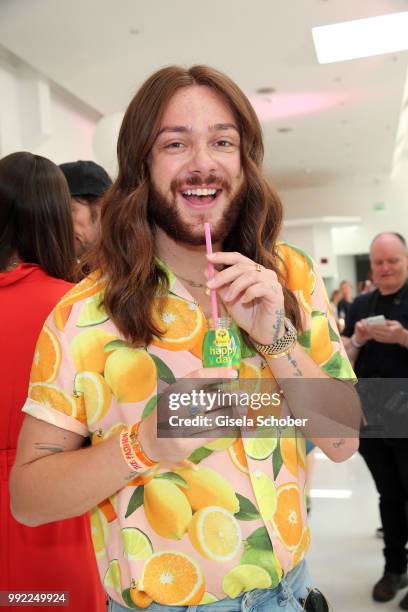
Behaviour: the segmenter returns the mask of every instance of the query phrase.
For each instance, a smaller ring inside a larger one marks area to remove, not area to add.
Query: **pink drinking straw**
[[[218,325],[217,324],[218,316],[218,311],[217,296],[215,288],[210,290],[212,315],[214,326]],[[207,254],[212,254],[212,245],[210,224],[207,221],[204,225],[205,235]],[[214,266],[211,262],[208,262],[208,275],[211,280],[214,276],[215,271]]]

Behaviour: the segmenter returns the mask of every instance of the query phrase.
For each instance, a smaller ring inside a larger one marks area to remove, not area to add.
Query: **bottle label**
[[[232,328],[219,328],[217,329],[211,329],[206,332],[203,343],[203,350],[202,359],[204,367],[233,367],[239,371],[241,359],[241,348],[239,339]]]
[[[220,347],[228,347],[231,343],[230,335],[228,329],[224,328],[217,328],[215,331],[215,344]]]

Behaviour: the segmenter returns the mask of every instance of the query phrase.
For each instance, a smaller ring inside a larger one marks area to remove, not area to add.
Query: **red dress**
[[[52,608],[40,606],[34,610],[57,610],[75,612],[106,612],[106,597],[100,581],[91,541],[88,515],[51,523],[37,527],[26,527],[16,522],[11,515],[9,507],[8,480],[10,470],[14,460],[18,436],[24,416],[21,410],[26,398],[28,382],[35,345],[45,319],[56,303],[72,287],[70,283],[50,277],[38,265],[22,264],[12,271],[0,274],[0,471],[0,591],[20,590],[57,591],[67,591],[71,594],[69,607],[56,606]],[[11,606],[8,610],[20,611],[21,607]]]

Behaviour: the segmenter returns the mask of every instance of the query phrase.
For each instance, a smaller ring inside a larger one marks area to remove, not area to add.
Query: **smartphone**
[[[371,316],[365,319],[365,322],[370,325],[385,325],[386,320],[384,316],[385,315],[374,315],[376,316]]]

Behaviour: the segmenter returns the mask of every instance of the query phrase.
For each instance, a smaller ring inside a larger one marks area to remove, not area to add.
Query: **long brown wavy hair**
[[[0,160],[0,270],[6,268],[12,258],[17,257],[24,262],[37,264],[50,276],[66,280],[73,280],[75,260],[74,235],[70,202],[70,194],[66,180],[60,168],[47,158],[24,151],[10,154]]]
[[[149,154],[158,135],[163,114],[170,99],[181,88],[196,85],[209,87],[225,100],[235,116],[241,136],[241,160],[246,183],[244,203],[236,226],[223,243],[224,250],[238,252],[276,272],[283,286],[286,314],[299,329],[301,325],[299,306],[293,293],[284,286],[284,279],[275,246],[282,222],[282,205],[280,199],[263,175],[261,169],[264,151],[260,123],[248,99],[235,83],[225,75],[210,67],[198,65],[187,69],[176,66],[166,67],[153,74],[139,89],[126,111],[120,131],[117,146],[119,172],[116,180],[104,197],[102,207],[100,244],[84,263],[92,269],[98,269],[109,278],[103,305],[130,345],[137,346],[147,344],[162,333],[155,325],[152,316],[152,301],[158,295],[165,295],[168,289],[167,275],[155,262],[156,251],[153,225],[149,218],[149,195],[151,187],[148,164]]]

